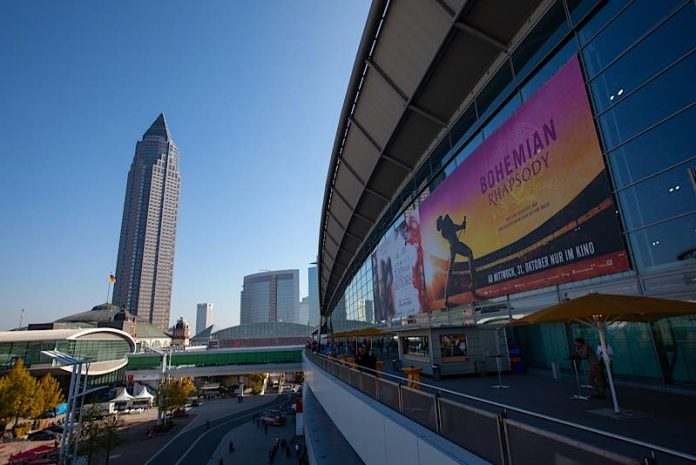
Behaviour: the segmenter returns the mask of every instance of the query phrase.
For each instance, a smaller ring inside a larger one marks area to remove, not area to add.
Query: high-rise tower
[[[240,318],[241,324],[275,321],[294,323],[298,323],[299,317],[298,313],[299,307],[299,269],[272,271],[248,275],[244,277],[243,289],[241,293]]]
[[[112,300],[115,304],[148,321],[161,330],[166,330],[169,326],[176,230],[180,189],[179,152],[171,138],[164,115],[160,114],[136,145],[135,155],[128,174],[116,271],[117,279]]]

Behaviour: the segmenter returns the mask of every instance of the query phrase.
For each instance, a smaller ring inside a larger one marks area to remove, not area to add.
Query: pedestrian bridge
[[[253,347],[172,352],[168,357],[166,372],[175,377],[201,377],[273,372],[285,372],[302,371],[302,354],[304,346],[296,346],[264,347]],[[129,354],[126,372],[129,379],[137,381],[156,380],[161,377],[162,355],[154,353]]]

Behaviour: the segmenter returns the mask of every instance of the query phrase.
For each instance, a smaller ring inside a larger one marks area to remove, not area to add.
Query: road
[[[275,396],[268,400],[269,396],[249,398],[248,407],[244,408],[244,404],[238,404],[244,410],[239,410],[231,414],[220,416],[222,404],[218,401],[212,401],[207,403],[197,411],[198,417],[188,428],[177,436],[145,464],[148,465],[199,465],[207,462],[222,440],[229,431],[245,423],[251,423],[251,415],[279,405],[288,400],[286,396]],[[208,420],[210,423],[208,428],[206,424]]]

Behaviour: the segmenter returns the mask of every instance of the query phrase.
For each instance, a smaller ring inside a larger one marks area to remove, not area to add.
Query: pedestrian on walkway
[[[206,430],[209,430],[210,426],[210,421],[208,420],[206,420]]]
[[[256,424],[257,428],[260,428],[261,426],[261,421],[258,417],[256,420]]]
[[[267,434],[268,432],[268,423],[264,422],[264,433]]]
[[[230,440],[229,445],[229,453],[233,453],[235,450],[233,441]]]
[[[279,447],[280,443],[280,438],[277,434],[276,436],[275,441],[275,446],[276,448]]]
[[[219,465],[224,465],[224,461],[223,458],[220,458],[219,463]]]

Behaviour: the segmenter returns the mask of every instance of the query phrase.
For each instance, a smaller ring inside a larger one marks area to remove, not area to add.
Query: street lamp
[[[66,412],[66,420],[60,446],[59,463],[64,464],[68,456],[68,449],[69,447],[68,438],[72,437],[76,407],[79,397],[84,403],[84,396],[86,393],[88,372],[91,359],[87,357],[83,358],[74,357],[56,350],[51,350],[47,351],[40,351],[43,355],[47,356],[65,366],[72,366],[72,370],[68,395],[68,408]],[[84,384],[82,394],[79,393],[80,389],[80,379],[82,375],[82,366],[86,364],[86,371],[84,377]],[[75,443],[74,452],[73,457],[77,455],[78,450],[79,438]]]
[[[168,370],[167,361],[167,357],[169,354],[169,360],[171,365],[171,355],[164,351],[153,347],[148,348],[154,352],[158,354],[162,357],[160,370],[161,370],[159,386],[158,387],[158,397],[157,401],[158,407],[158,415],[157,421],[158,425],[162,425],[164,423],[163,419],[162,406],[162,385],[164,381],[165,374]]]

